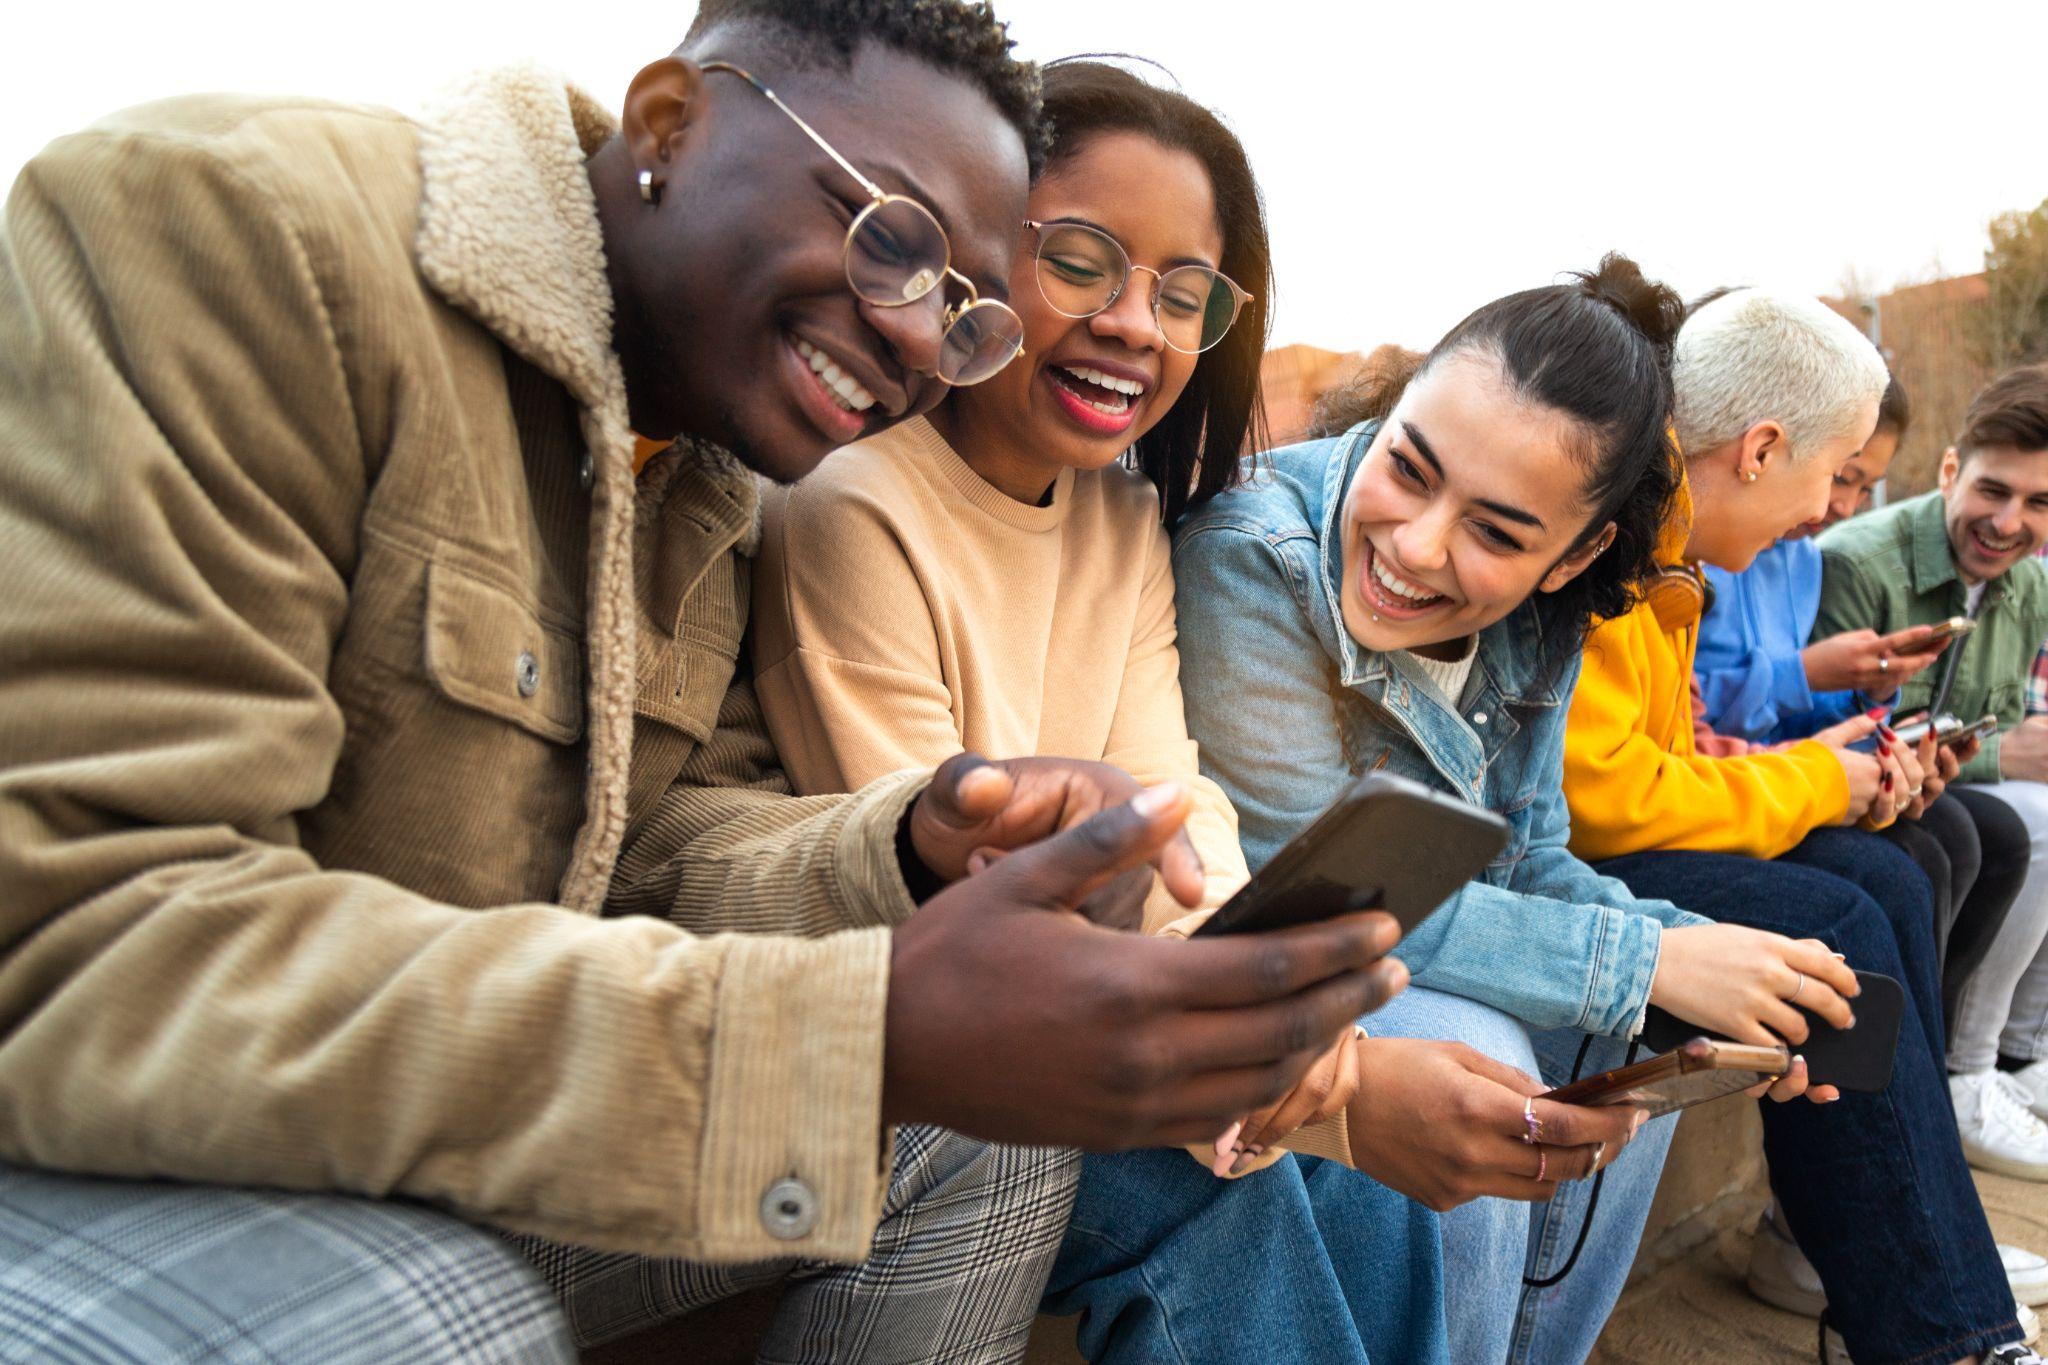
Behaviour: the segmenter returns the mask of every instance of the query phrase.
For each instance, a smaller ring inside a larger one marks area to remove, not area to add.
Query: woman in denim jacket
[[[1812,981],[1803,1001],[1846,1024],[1854,977],[1820,945],[1710,922],[1663,901],[1639,900],[1571,855],[1560,779],[1566,706],[1591,618],[1620,611],[1654,570],[1651,549],[1677,480],[1666,424],[1678,299],[1614,256],[1593,275],[1497,301],[1464,320],[1426,359],[1402,392],[1354,395],[1348,406],[1390,416],[1266,456],[1255,480],[1208,503],[1182,523],[1174,548],[1184,696],[1204,767],[1237,806],[1246,861],[1256,870],[1359,775],[1377,769],[1423,782],[1505,815],[1513,831],[1504,853],[1399,947],[1416,985],[1373,1017],[1348,1126],[1360,1167],[1411,1194],[1429,1182],[1375,1160],[1376,1135],[1427,1118],[1386,1102],[1421,1055],[1402,1039],[1450,1039],[1553,1084],[1620,1064],[1651,1002],[1712,1031],[1742,1036],[1766,1023],[1797,1042],[1805,1025],[1761,983],[1790,967]],[[1667,1119],[1644,1127],[1606,1176],[1594,1226],[1573,1271],[1548,1289],[1522,1286],[1562,1270],[1587,1212],[1591,1181],[1565,1185],[1547,1204],[1482,1198],[1443,1217],[1450,1353],[1454,1360],[1581,1360],[1590,1349],[1625,1279],[1670,1137]],[[1806,1089],[1803,1062],[1773,1092],[1783,1100]]]

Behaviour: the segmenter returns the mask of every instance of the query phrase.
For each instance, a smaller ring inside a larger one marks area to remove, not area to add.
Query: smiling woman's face
[[[1494,356],[1468,352],[1443,359],[1409,385],[1391,416],[1383,423],[1351,483],[1343,506],[1341,610],[1347,630],[1362,646],[1382,652],[1456,643],[1506,616],[1538,590],[1552,591],[1570,581],[1594,557],[1592,544],[1565,558],[1586,527],[1589,511],[1580,500],[1586,472],[1573,446],[1582,437],[1568,417],[1518,400]]]
[[[1038,284],[1037,235],[1025,232],[1010,280],[1009,301],[1025,322],[1024,354],[986,383],[955,391],[943,412],[960,428],[956,446],[979,460],[1008,448],[1013,458],[1093,470],[1112,463],[1172,407],[1192,376],[1198,357],[1166,347],[1153,317],[1154,275],[1136,270],[1113,305],[1090,318],[1070,318],[1053,308]],[[1219,268],[1224,243],[1209,179],[1198,159],[1133,132],[1095,133],[1046,171],[1029,195],[1029,218],[1043,223],[1085,223],[1115,238],[1135,265],[1161,271],[1189,262]]]

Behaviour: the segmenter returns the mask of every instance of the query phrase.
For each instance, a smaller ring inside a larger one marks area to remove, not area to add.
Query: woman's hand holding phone
[[[1880,733],[1877,752],[1867,754],[1845,747],[1883,728],[1875,716],[1867,713],[1818,732],[1812,738],[1826,746],[1842,766],[1850,797],[1839,823],[1847,825],[1861,824],[1870,829],[1888,826],[1911,800],[1910,791],[1921,783],[1905,772],[1901,761],[1911,755],[1903,744],[1888,741]],[[1919,770],[1915,759],[1913,771]]]
[[[1483,1195],[1531,1201],[1551,1199],[1560,1182],[1586,1178],[1618,1156],[1639,1127],[1644,1112],[1629,1105],[1583,1107],[1535,1099],[1547,1086],[1461,1043],[1369,1037],[1358,1041],[1359,1087],[1347,1113],[1353,1164],[1383,1184],[1441,1213]],[[1535,1116],[1538,1141],[1531,1144],[1525,1111]]]
[[[1808,644],[1800,655],[1809,686],[1816,691],[1833,691],[1854,688],[1875,699],[1890,698],[1904,682],[1935,661],[1948,642],[1946,637],[1937,638],[1934,627],[1914,626],[1882,637],[1869,628],[1851,631]]]
[[[1651,1003],[1688,1022],[1735,1041],[1767,1046],[1783,1041],[1796,1051],[1810,1033],[1799,1007],[1811,1010],[1837,1028],[1853,1027],[1854,1015],[1848,1000],[1862,991],[1852,970],[1824,944],[1814,939],[1793,940],[1781,935],[1736,925],[1717,924],[1666,929],[1650,995]],[[1806,1086],[1802,1063],[1770,1088],[1772,1099],[1790,1099],[1801,1093],[1822,1104],[1840,1096],[1834,1086]]]

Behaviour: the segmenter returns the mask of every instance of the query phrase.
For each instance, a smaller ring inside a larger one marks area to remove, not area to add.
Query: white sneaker
[[[2026,1107],[2000,1072],[1994,1071],[1951,1075],[1949,1082],[1964,1152],[1970,1164],[1984,1170],[2028,1180],[2048,1181],[2048,1127]]]
[[[1998,1248],[2008,1280],[2017,1301],[2026,1306],[2041,1306],[2048,1303],[2048,1259],[2014,1246],[1999,1244]]]
[[[1826,1305],[1826,1295],[1816,1271],[1778,1219],[1775,1201],[1758,1223],[1745,1282],[1750,1292],[1762,1302],[1808,1317],[1819,1317]]]
[[[2015,1072],[1999,1072],[2015,1095],[2038,1117],[2048,1120],[2048,1061],[2037,1061]]]

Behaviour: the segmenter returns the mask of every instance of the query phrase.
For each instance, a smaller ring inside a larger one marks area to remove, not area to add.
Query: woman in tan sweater
[[[1255,424],[1269,257],[1257,190],[1234,139],[1194,103],[1101,63],[1068,62],[1047,71],[1047,96],[1067,109],[1050,166],[1033,191],[1009,294],[1026,321],[1025,354],[985,384],[956,390],[934,414],[837,452],[804,484],[769,499],[756,577],[752,649],[762,707],[792,782],[803,795],[854,790],[884,773],[929,766],[964,748],[991,756],[1054,755],[1108,761],[1148,784],[1176,780],[1195,795],[1187,830],[1206,868],[1202,912],[1225,900],[1247,877],[1228,800],[1199,770],[1182,711],[1166,518],[1230,481]],[[1212,168],[1213,148],[1184,131],[1177,147],[1152,131],[1194,112],[1228,140],[1236,165]],[[1146,928],[1157,931],[1188,913],[1161,885],[1146,906]]]

